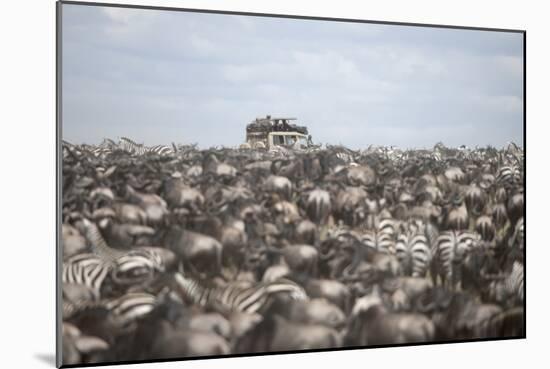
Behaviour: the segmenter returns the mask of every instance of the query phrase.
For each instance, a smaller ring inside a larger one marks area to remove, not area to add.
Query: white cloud
[[[244,125],[258,115],[273,114],[294,115],[310,126],[315,139],[324,142],[337,141],[355,147],[371,144],[390,144],[431,147],[436,141],[474,145],[488,139],[495,145],[513,140],[522,142],[522,46],[520,37],[499,33],[385,26],[367,24],[294,20],[109,8],[73,6],[64,16],[67,41],[64,47],[65,134],[86,139],[93,128],[98,138],[131,133],[139,141],[169,142],[175,138],[205,146],[220,144],[239,144],[242,140]],[[211,133],[229,126],[228,135],[219,136]]]

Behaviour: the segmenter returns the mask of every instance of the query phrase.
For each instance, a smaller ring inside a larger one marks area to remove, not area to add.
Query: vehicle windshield
[[[284,145],[285,143],[285,136],[281,135],[274,135],[273,138],[273,143],[276,145]]]
[[[297,142],[299,146],[300,147],[307,147],[307,138],[305,137],[294,135],[273,135],[273,144],[276,145],[291,147],[295,146]]]

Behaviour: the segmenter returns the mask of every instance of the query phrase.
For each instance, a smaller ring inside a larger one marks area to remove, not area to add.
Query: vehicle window
[[[294,136],[287,136],[287,144],[290,145],[294,145],[294,144],[296,141],[296,137]]]

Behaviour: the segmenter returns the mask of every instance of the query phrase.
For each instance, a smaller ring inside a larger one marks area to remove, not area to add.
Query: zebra
[[[80,145],[75,145],[65,140],[61,140],[62,153],[63,160],[71,156],[74,158],[78,158],[79,157],[83,154],[82,148],[78,146]]]
[[[174,149],[171,147],[163,145],[158,145],[149,147],[142,144],[138,144],[134,141],[126,137],[121,137],[118,145],[120,149],[134,155],[155,154],[161,156],[165,156],[174,153]]]
[[[402,234],[407,232],[415,234],[423,234],[426,238],[431,250],[433,256],[434,247],[436,240],[439,235],[439,228],[430,221],[426,221],[421,218],[414,217],[405,223],[402,223],[398,226]]]
[[[376,228],[378,233],[386,234],[390,236],[392,238],[394,238],[396,233],[395,226],[396,228],[396,223],[395,219],[389,218],[382,218],[384,219],[379,219],[375,222],[376,224]]]
[[[97,146],[104,148],[114,150],[118,148],[118,145],[112,140],[108,138],[104,138],[103,141]]]
[[[354,162],[353,157],[350,153],[344,152],[337,152],[335,156],[346,164],[349,164]]]
[[[282,294],[288,295],[292,300],[303,301],[308,299],[306,292],[301,286],[287,279],[282,278],[274,281],[264,281],[254,284],[243,283],[242,281],[234,281],[224,286],[208,287],[204,285],[198,280],[184,276],[181,270],[175,273],[175,279],[179,292],[183,295],[184,299],[189,301],[202,307],[214,307],[226,312],[238,312],[251,313],[263,312],[272,301],[272,297]]]
[[[143,292],[130,292],[132,293],[127,293],[119,297],[107,300],[102,305],[118,318],[121,323],[125,325],[142,317],[150,313],[157,305],[157,296]]]
[[[518,248],[519,250],[523,250],[525,246],[525,236],[524,219],[522,216],[516,223],[515,227],[514,228],[514,232],[512,236],[509,240],[509,247],[512,248]]]
[[[362,244],[375,250],[387,254],[395,254],[395,242],[393,237],[393,233],[386,232],[382,230],[377,231],[366,231],[361,235],[360,240]]]
[[[508,296],[512,296],[516,301],[523,303],[524,299],[524,267],[522,263],[515,261],[513,265],[510,273],[507,277],[504,282],[504,287],[506,292]]]
[[[162,273],[166,270],[162,256],[152,248],[139,247],[117,258],[114,262],[113,270],[111,276],[117,285],[132,285],[153,280],[156,273]]]
[[[157,296],[143,292],[130,292],[114,298],[94,300],[80,300],[75,302],[64,299],[62,307],[63,319],[68,320],[84,312],[96,309],[105,309],[115,318],[119,326],[126,326],[131,323],[150,313],[157,305]]]
[[[129,251],[125,251],[114,249],[108,246],[99,229],[93,222],[83,217],[82,222],[84,232],[84,236],[91,245],[94,255],[106,265],[110,270],[110,275],[115,283],[122,286],[141,284],[152,280],[157,274],[157,272],[164,272],[168,264],[176,258],[170,250],[154,247],[143,247],[135,248]]]
[[[96,157],[104,158],[110,154],[111,154],[113,150],[110,148],[98,146],[99,147],[92,147],[88,149],[93,156]]]
[[[443,285],[449,283],[454,287],[461,272],[461,265],[468,253],[475,247],[479,245],[480,238],[479,234],[467,231],[445,231],[439,235],[434,246],[434,259],[432,263],[432,278],[435,284],[438,274]]]
[[[95,254],[85,253],[75,255],[63,262],[62,271],[62,282],[83,285],[89,287],[97,298],[100,296],[101,287],[106,278],[111,271],[111,265],[105,262]]]
[[[492,282],[489,286],[489,295],[491,299],[499,303],[503,303],[510,306],[515,306],[524,302],[524,267],[522,263],[518,261],[514,261],[511,271],[506,275]]]
[[[410,232],[398,234],[395,250],[396,256],[398,260],[404,268],[405,273],[414,277],[421,277],[425,276],[431,261],[432,255],[431,249],[426,236],[421,232],[408,231]]]
[[[499,168],[496,180],[497,183],[506,186],[511,186],[522,183],[523,179],[523,175],[522,174],[519,165],[506,165]]]

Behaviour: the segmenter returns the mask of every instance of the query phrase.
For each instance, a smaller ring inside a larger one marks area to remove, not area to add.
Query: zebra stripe
[[[144,249],[135,249],[120,257],[115,260],[113,270],[111,274],[115,282],[120,285],[142,284],[153,279],[156,272],[163,272],[165,269],[164,263],[162,258],[159,254],[152,250]]]
[[[84,228],[84,236],[91,246],[93,253],[107,263],[111,264],[118,258],[125,255],[126,252],[114,249],[108,246],[99,229],[95,223],[85,218],[82,220]]]
[[[522,182],[522,175],[520,169],[517,165],[507,165],[509,166],[504,166],[499,169],[496,181],[498,184],[507,185],[512,185],[517,184]]]
[[[63,263],[62,272],[62,279],[63,283],[71,283],[84,285],[90,288],[98,298],[99,298],[101,286],[111,269],[111,266],[96,255],[87,253],[85,254],[78,254],[68,259]]]
[[[437,238],[436,245],[436,262],[443,284],[447,282],[454,285],[456,282],[455,277],[460,273],[461,265],[465,257],[473,248],[477,246],[480,237],[477,234],[465,231],[445,231]]]
[[[517,245],[517,247],[522,251],[525,245],[525,232],[524,219],[522,216],[517,222],[514,229],[514,233],[511,240],[512,244],[512,246]]]
[[[304,289],[292,281],[284,279],[268,282],[261,282],[255,285],[245,285],[241,282],[234,282],[222,287],[207,287],[202,285],[199,281],[184,276],[179,272],[175,274],[176,282],[184,297],[193,303],[202,306],[214,306],[229,311],[252,313],[256,313],[266,306],[272,296],[283,293],[287,294],[294,300],[307,300],[307,295]]]
[[[387,254],[395,254],[395,243],[392,234],[386,232],[380,231],[377,232],[373,231],[367,231],[361,236],[360,240],[364,245],[373,249],[380,252]]]
[[[68,141],[62,140],[62,148],[63,158],[67,158],[70,154],[71,155],[75,157],[77,156],[81,156],[83,152],[82,148],[77,145],[72,144]]]
[[[103,308],[107,310],[123,325],[130,323],[150,313],[156,306],[156,297],[148,293],[128,293],[113,299],[93,301],[81,301],[75,302],[63,301],[63,319],[69,319],[79,313],[92,309]]]
[[[160,252],[151,247],[142,247],[127,251],[117,250],[109,247],[99,230],[96,224],[87,219],[83,219],[84,229],[84,236],[91,245],[95,255],[107,265],[111,267],[111,275],[116,284],[120,285],[141,284],[151,280],[155,276],[157,271],[162,272],[165,270],[164,260]]]
[[[439,231],[437,227],[432,222],[427,222],[420,218],[414,218],[405,223],[402,223],[400,227],[401,233],[410,234],[421,234],[425,236],[429,247],[433,256],[434,252],[435,254],[434,245],[436,244],[436,240],[439,235]]]
[[[523,304],[524,298],[524,267],[521,263],[516,261],[513,265],[512,270],[505,280],[504,282],[504,286],[507,296],[510,296]]]
[[[108,155],[112,153],[112,150],[108,148],[102,147],[94,147],[96,148],[91,148],[90,151],[91,152],[93,156],[98,157],[104,158]]]
[[[392,238],[395,234],[395,220],[390,218],[386,218],[379,221],[377,225],[377,229],[379,233],[390,235]]]
[[[396,244],[396,256],[399,261],[404,267],[405,273],[414,277],[422,277],[426,275],[431,259],[431,250],[426,237],[424,234],[413,233],[399,234]]]
[[[492,299],[501,304],[504,304],[510,306],[516,306],[524,303],[524,267],[521,262],[515,261],[510,272],[502,279],[491,282],[489,286],[489,294]]]
[[[128,152],[132,154],[137,154],[136,149],[143,146],[143,145],[138,144],[130,139],[125,137],[121,137],[119,140],[119,144],[118,145],[121,150]]]
[[[151,312],[156,307],[156,298],[153,294],[139,292],[141,293],[128,293],[120,297],[108,301],[104,303],[105,307],[123,321],[123,325],[140,318]]]
[[[343,162],[347,164],[353,162],[353,156],[350,154],[343,152],[338,152],[337,154],[336,152],[336,157],[343,161]]]
[[[134,155],[155,154],[162,156],[170,155],[174,152],[173,148],[163,145],[158,145],[150,147],[145,146],[142,144],[138,144],[130,139],[125,137],[121,137],[119,143],[120,149],[130,153]]]

